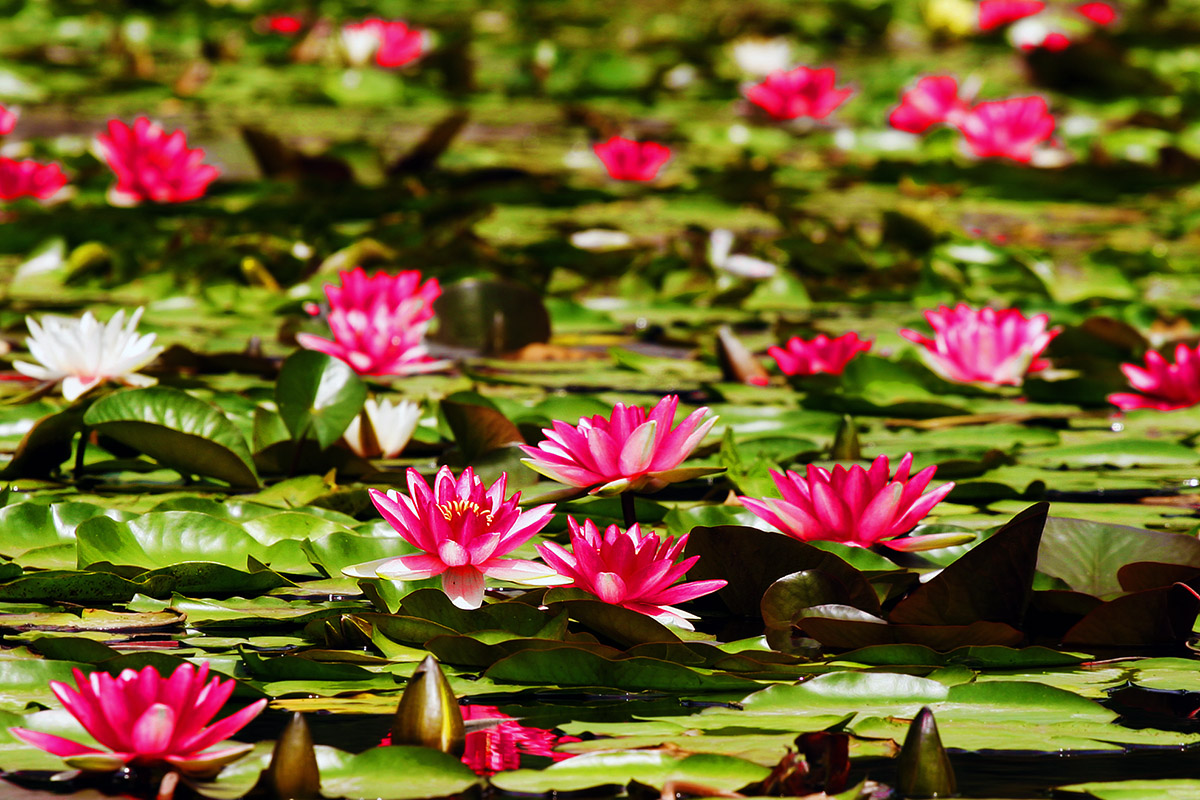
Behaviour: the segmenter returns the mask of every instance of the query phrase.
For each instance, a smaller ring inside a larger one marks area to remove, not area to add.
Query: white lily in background
[[[394,458],[400,454],[411,438],[417,427],[421,413],[419,405],[413,401],[402,400],[394,404],[388,400],[377,401],[372,398],[366,400],[363,410],[350,424],[343,435],[343,439],[353,452],[362,458]]]
[[[576,248],[596,252],[628,248],[634,243],[631,236],[623,231],[607,229],[588,229],[573,233],[569,238],[570,243]]]
[[[349,23],[342,26],[340,36],[343,52],[349,65],[356,68],[361,68],[367,66],[381,45],[382,39],[378,24],[369,20],[361,23]]]
[[[40,363],[14,362],[14,367],[23,374],[42,381],[62,381],[62,392],[67,401],[73,401],[104,381],[111,380],[134,386],[152,386],[157,380],[136,373],[156,358],[164,348],[153,346],[156,334],[139,335],[136,330],[144,309],[138,308],[126,322],[124,310],[120,310],[106,323],[100,323],[89,310],[80,318],[45,316],[39,322],[30,317],[26,319],[29,332],[26,344],[31,356]]]
[[[739,277],[758,279],[772,277],[777,273],[777,266],[773,263],[744,254],[730,254],[735,236],[729,229],[716,229],[711,232],[708,248],[708,261],[714,268],[723,270]]]
[[[792,46],[788,40],[783,38],[755,38],[742,39],[734,43],[730,50],[733,59],[741,71],[749,76],[764,77],[772,72],[789,69],[793,64]]]

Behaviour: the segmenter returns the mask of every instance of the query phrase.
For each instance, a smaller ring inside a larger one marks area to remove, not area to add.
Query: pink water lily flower
[[[1061,332],[1061,328],[1047,330],[1049,319],[1046,313],[1027,318],[1017,309],[998,310],[988,307],[977,310],[961,303],[952,309],[946,306],[925,312],[925,317],[934,331],[934,337],[930,338],[910,329],[899,330],[901,335],[924,348],[923,356],[928,366],[942,377],[954,382],[1017,386],[1021,384],[1025,375],[1045,369],[1050,364],[1039,357],[1052,339]]]
[[[294,36],[303,30],[305,23],[305,18],[297,14],[278,13],[267,15],[262,21],[262,27],[267,32],[287,36]]]
[[[924,494],[936,471],[936,466],[931,466],[910,477],[913,456],[910,452],[902,458],[893,475],[889,471],[889,459],[881,454],[867,470],[858,464],[846,468],[837,464],[832,471],[810,464],[804,476],[792,471],[770,473],[783,499],[738,497],[745,507],[780,531],[802,541],[834,541],[853,546],[869,547],[878,543],[897,550],[912,551],[929,549],[963,541],[960,534],[933,534],[895,539],[911,529],[953,489],[953,481]]]
[[[18,114],[12,110],[0,104],[0,135],[7,135],[13,131],[18,121]]]
[[[609,418],[598,415],[580,420],[577,426],[554,420],[553,427],[542,431],[546,438],[536,446],[521,446],[529,458],[523,460],[531,469],[554,480],[580,488],[594,487],[591,493],[609,495],[630,491],[656,491],[669,483],[696,477],[692,470],[677,469],[714,426],[717,416],[703,421],[708,411],[707,406],[695,410],[677,426],[672,427],[679,399],[675,394],[663,398],[648,414],[644,408],[616,404]]]
[[[214,750],[208,749],[238,732],[265,708],[267,699],[259,700],[214,724],[208,725],[232,694],[237,682],[214,677],[208,682],[209,666],[203,662],[198,669],[191,664],[182,664],[166,679],[150,665],[139,671],[125,669],[116,678],[102,671],[86,675],[78,669],[73,670],[77,688],[52,680],[49,685],[66,709],[107,752],[55,735],[14,727],[9,731],[22,741],[61,757],[73,768],[96,771],[113,771],[128,765],[164,765],[189,775],[208,776],[253,749],[253,744],[241,744]]]
[[[723,588],[727,580],[707,580],[676,584],[700,557],[694,556],[679,561],[689,536],[685,533],[677,542],[669,536],[664,543],[653,531],[642,532],[637,523],[625,530],[611,524],[602,535],[592,520],[586,520],[581,527],[573,518],[568,518],[571,551],[553,542],[540,543],[537,548],[544,560],[560,574],[570,578],[575,586],[594,595],[602,601],[650,616],[661,622],[691,630],[693,625],[687,620],[697,618],[676,608],[671,604],[687,601]]]
[[[1132,387],[1143,394],[1131,393],[1115,393],[1108,396],[1108,401],[1124,410],[1151,408],[1167,412],[1200,404],[1200,345],[1192,349],[1183,343],[1179,343],[1175,349],[1175,363],[1170,363],[1157,351],[1150,351],[1146,354],[1144,367],[1127,363],[1120,366]]]
[[[781,371],[790,376],[797,375],[806,376],[821,373],[840,375],[848,364],[857,354],[871,349],[874,340],[860,340],[857,333],[852,332],[834,339],[822,334],[809,341],[794,337],[786,343],[786,349],[775,346],[769,347],[768,352],[776,361]]]
[[[333,339],[325,339],[311,333],[298,333],[296,338],[301,347],[322,352],[346,362],[360,375],[402,375],[439,369],[445,364],[429,358],[423,339],[434,313],[432,305],[441,292],[437,278],[430,278],[422,284],[420,271],[404,271],[394,276],[381,272],[368,277],[360,267],[339,273],[341,285],[326,284],[325,291],[329,306],[327,319]]]
[[[836,74],[833,68],[816,69],[798,65],[793,70],[772,72],[761,82],[745,89],[744,94],[749,101],[760,107],[776,120],[790,120],[802,117],[824,119],[853,93],[853,88],[835,89]]]
[[[672,151],[666,146],[652,141],[640,142],[615,135],[605,142],[594,145],[593,150],[605,167],[610,177],[618,180],[649,181],[654,179],[663,165],[669,160]]]
[[[403,21],[382,21],[380,28],[380,42],[375,54],[376,63],[382,68],[400,68],[419,59],[427,51],[430,39],[427,32],[419,29],[413,28]]]
[[[1111,5],[1104,2],[1086,2],[1075,7],[1074,10],[1094,23],[1101,26],[1106,26],[1114,22],[1117,17],[1117,10]]]
[[[31,160],[16,160],[6,157],[0,157],[0,200],[8,201],[26,197],[33,197],[44,200],[53,196],[66,184],[67,178],[58,164],[54,163],[45,164]]]
[[[416,470],[408,469],[408,496],[391,489],[386,494],[371,488],[368,495],[381,514],[403,539],[420,550],[420,554],[388,558],[348,567],[343,572],[354,577],[418,580],[442,575],[442,587],[456,607],[471,609],[482,606],[485,577],[534,585],[554,585],[567,582],[544,564],[528,560],[502,557],[535,536],[550,520],[555,504],[545,504],[523,512],[518,507],[520,492],[505,500],[507,477],[506,473],[487,489],[469,466],[456,480],[448,467],[442,467],[435,477],[433,489]]]
[[[426,52],[430,39],[425,31],[410,27],[406,22],[371,18],[361,22],[345,24],[342,29],[342,40],[349,62],[355,66],[364,66],[373,54],[377,65],[386,68],[399,68],[417,60]]]
[[[959,125],[968,110],[968,105],[958,96],[958,85],[955,78],[948,76],[927,76],[918,80],[915,86],[902,94],[901,103],[889,114],[889,123],[893,127],[906,132],[920,134],[935,124]]]
[[[1032,96],[980,103],[972,108],[963,119],[960,128],[969,149],[979,158],[998,157],[1008,158],[1024,163],[1029,162],[1037,145],[1049,139],[1055,130],[1056,123],[1043,97]]]
[[[176,131],[169,134],[161,126],[145,117],[139,117],[131,127],[119,120],[109,121],[107,134],[97,135],[96,142],[99,153],[116,175],[117,183],[108,191],[109,200],[113,205],[128,206],[142,202],[175,203],[193,200],[204,195],[210,183],[218,177],[220,171],[214,166],[202,163],[205,156],[204,150],[188,148],[184,131]]]
[[[1038,0],[981,0],[978,10],[979,16],[979,28],[984,31],[989,31],[1019,20],[1039,13],[1046,8],[1046,4]]]

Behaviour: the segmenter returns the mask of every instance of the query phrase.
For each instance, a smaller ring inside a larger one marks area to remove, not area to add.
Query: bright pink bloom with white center
[[[428,34],[423,30],[412,28],[405,22],[371,18],[360,22],[343,25],[341,36],[348,58],[353,66],[363,66],[373,53],[377,65],[386,68],[399,68],[417,60],[426,52],[429,42]]]
[[[981,0],[979,7],[979,28],[986,32],[1023,18],[1037,14],[1045,9],[1046,4],[1038,0]]]
[[[1134,364],[1122,364],[1121,368],[1133,388],[1145,394],[1117,393],[1108,396],[1109,401],[1124,410],[1150,408],[1167,411],[1190,407],[1200,403],[1200,346],[1189,348],[1181,342],[1175,348],[1175,364],[1170,363],[1157,351],[1149,351],[1146,355],[1144,368]]]
[[[165,765],[191,775],[209,775],[253,749],[251,743],[215,750],[206,750],[237,732],[259,714],[268,702],[263,699],[205,728],[229,698],[237,683],[233,680],[222,681],[215,677],[206,683],[210,666],[204,662],[198,669],[189,664],[180,665],[168,679],[161,676],[155,668],[146,665],[140,672],[128,668],[115,677],[101,671],[86,675],[78,669],[73,670],[77,688],[52,680],[49,686],[68,711],[110,753],[51,734],[14,727],[9,730],[22,741],[64,758],[70,766],[89,770],[112,771],[127,765]]]
[[[465,738],[465,750],[461,761],[479,775],[488,776],[504,771],[520,768],[522,755],[549,757],[556,762],[571,758],[577,754],[554,751],[558,744],[581,741],[578,737],[558,735],[549,730],[523,725],[516,719],[499,711],[498,707],[473,705],[461,706],[464,721],[481,720],[497,723],[480,730],[468,731]]]
[[[640,142],[615,135],[605,142],[593,145],[594,151],[605,167],[610,177],[618,180],[649,181],[654,179],[663,165],[669,160],[672,151],[666,146],[652,141]]]
[[[569,518],[571,552],[551,541],[536,546],[544,560],[561,574],[573,580],[573,585],[594,595],[602,601],[653,617],[661,622],[692,629],[688,620],[697,618],[669,605],[690,600],[723,588],[727,580],[703,580],[674,585],[700,557],[693,556],[678,562],[689,536],[685,534],[676,542],[669,536],[664,543],[654,532],[642,532],[636,523],[626,530],[611,524],[602,535],[592,520],[586,520],[581,527],[573,518]]]
[[[432,278],[421,284],[421,273],[415,270],[405,271],[394,276],[381,272],[368,278],[360,266],[352,270],[339,273],[341,287],[328,283],[324,289],[330,308],[327,317],[333,339],[327,340],[310,333],[297,334],[297,341],[303,347],[325,353],[346,362],[360,375],[403,375],[440,368],[443,364],[429,359],[423,338],[434,313],[432,305],[441,292],[437,278]]]
[[[781,371],[788,375],[811,375],[822,373],[837,375],[841,374],[848,362],[861,352],[869,352],[874,340],[861,340],[856,333],[852,332],[836,338],[831,338],[823,334],[810,341],[794,337],[787,342],[786,349],[775,346],[769,347],[768,352],[776,361]]]
[[[109,200],[115,205],[133,205],[143,201],[166,203],[184,202],[198,198],[205,194],[209,184],[218,177],[220,171],[214,166],[202,163],[205,153],[203,149],[188,149],[183,130],[168,134],[161,126],[145,117],[139,117],[131,127],[118,120],[109,121],[107,134],[99,134],[96,139],[100,152],[117,177],[117,183],[109,190]]]
[[[469,466],[456,481],[448,467],[442,467],[435,477],[433,490],[417,470],[407,470],[409,495],[369,489],[370,498],[385,519],[404,540],[423,552],[419,554],[379,560],[345,568],[345,573],[358,577],[381,577],[394,580],[419,580],[441,575],[444,590],[457,607],[469,609],[481,607],[484,593],[484,577],[536,585],[554,585],[567,582],[546,566],[530,560],[502,557],[537,534],[549,521],[555,506],[549,503],[523,512],[518,508],[520,492],[505,500],[507,474],[503,474],[488,490]]]
[[[967,113],[960,127],[969,148],[978,158],[1003,157],[1026,163],[1030,161],[1036,146],[1051,138],[1057,124],[1043,97],[1032,96],[979,103]]]
[[[0,104],[0,135],[6,135],[14,129],[18,121],[18,116],[19,115]]]
[[[804,66],[799,66],[791,70],[772,72],[761,82],[745,89],[744,94],[748,100],[763,109],[775,120],[790,120],[802,117],[823,119],[842,103],[853,93],[853,89],[835,89],[836,74],[833,68],[814,69]]]
[[[35,197],[39,199],[47,199],[59,191],[68,180],[57,163],[44,164],[31,160],[19,161],[5,157],[0,157],[0,200],[14,200],[23,197]]]
[[[956,78],[946,76],[928,76],[920,79],[913,88],[903,93],[900,105],[889,114],[889,123],[899,130],[919,134],[936,124],[958,125],[967,112],[968,105],[959,98]]]
[[[897,550],[919,550],[941,545],[946,538],[939,534],[894,539],[912,528],[953,489],[953,481],[922,495],[936,473],[936,466],[931,466],[910,477],[913,455],[909,453],[904,456],[893,475],[889,475],[889,459],[881,454],[867,470],[857,464],[847,468],[837,464],[831,472],[814,465],[808,465],[806,477],[792,471],[770,472],[783,499],[739,497],[745,507],[782,532],[802,541],[835,541],[853,546],[868,547],[880,543]]]
[[[1102,2],[1087,2],[1075,7],[1075,11],[1095,23],[1101,26],[1106,26],[1114,22],[1117,16],[1116,10],[1112,5]]]
[[[551,429],[543,429],[546,439],[536,446],[521,446],[529,458],[523,460],[531,469],[554,480],[579,488],[596,487],[592,492],[607,495],[630,491],[655,491],[672,482],[690,477],[687,470],[676,470],[701,441],[717,420],[716,416],[701,423],[708,411],[707,406],[695,410],[677,426],[672,428],[679,396],[671,395],[663,398],[648,415],[643,407],[627,407],[617,402],[609,419],[598,415],[580,420],[576,427],[555,420]]]
[[[1061,332],[1060,328],[1047,330],[1049,318],[1045,313],[1026,318],[1018,309],[999,310],[988,307],[977,310],[961,303],[952,309],[946,306],[925,311],[925,317],[935,332],[932,339],[910,329],[902,329],[899,334],[926,349],[923,355],[929,367],[947,380],[966,383],[976,382],[995,385],[1020,385],[1025,375],[1048,368],[1049,362],[1039,358],[1052,339]]]

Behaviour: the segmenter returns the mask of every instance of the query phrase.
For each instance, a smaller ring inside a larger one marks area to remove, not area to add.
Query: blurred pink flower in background
[[[837,464],[832,471],[810,464],[804,477],[793,471],[770,473],[783,499],[738,497],[745,507],[780,531],[802,541],[834,541],[861,547],[883,544],[897,550],[925,550],[962,540],[958,535],[935,534],[894,539],[912,528],[952,490],[952,482],[924,494],[936,471],[936,466],[931,466],[910,477],[913,455],[904,455],[893,476],[889,474],[889,459],[881,454],[867,470],[857,464],[847,468]]]
[[[3,105],[0,105],[0,135],[7,135],[13,131],[18,121],[18,114]]]
[[[793,70],[772,72],[761,82],[748,87],[743,91],[747,99],[764,110],[775,120],[790,120],[802,117],[823,119],[848,98],[854,90],[849,88],[835,89],[836,74],[833,68],[816,69],[798,65]]]
[[[407,471],[409,495],[370,489],[368,494],[379,512],[404,540],[420,550],[420,554],[381,559],[344,568],[345,573],[354,577],[418,580],[442,575],[443,589],[455,605],[468,610],[482,606],[485,575],[507,581],[540,585],[555,585],[568,582],[545,565],[530,560],[501,557],[525,543],[545,526],[554,512],[554,504],[544,504],[523,512],[518,507],[519,491],[506,500],[507,473],[486,489],[470,466],[456,480],[448,467],[442,467],[435,477],[433,489],[414,468]]]
[[[805,376],[821,373],[839,375],[857,354],[871,350],[873,340],[860,340],[857,333],[852,332],[833,339],[822,334],[809,341],[794,337],[787,342],[785,348],[771,346],[767,352],[775,359],[781,371],[790,376],[795,375]]]
[[[1038,14],[1046,8],[1046,4],[1038,0],[981,0],[978,10],[979,16],[979,28],[984,31],[990,31],[1023,18]]]
[[[919,135],[935,124],[959,125],[968,110],[968,106],[958,95],[958,85],[955,78],[948,76],[930,76],[919,79],[915,86],[902,94],[900,105],[889,114],[889,123],[897,129]]]
[[[375,54],[376,62],[381,68],[399,68],[419,59],[427,49],[428,35],[425,31],[409,27],[404,21],[382,21],[380,29],[381,37],[380,44]]]
[[[602,143],[594,144],[593,150],[605,167],[610,177],[618,180],[649,181],[654,179],[663,165],[668,161],[671,155],[670,149],[664,145],[652,141],[638,142],[617,135]]]
[[[232,694],[237,682],[215,678],[207,682],[209,666],[184,663],[166,679],[151,665],[139,671],[124,669],[116,678],[102,671],[86,675],[78,669],[73,670],[77,689],[56,680],[49,685],[69,713],[110,753],[54,735],[15,727],[8,730],[20,740],[63,758],[73,768],[96,771],[113,771],[128,765],[164,765],[190,775],[207,776],[253,749],[253,744],[240,744],[217,750],[206,750],[242,729],[266,707],[267,699],[259,700],[212,725],[208,724]]]
[[[677,426],[672,427],[679,399],[675,394],[663,398],[649,414],[642,407],[629,407],[617,402],[608,420],[600,415],[580,419],[577,426],[554,420],[552,428],[541,430],[547,438],[536,446],[522,445],[521,449],[530,457],[522,460],[531,469],[556,481],[580,488],[597,487],[591,493],[615,494],[627,491],[655,491],[672,482],[685,479],[676,469],[691,453],[718,420],[715,416],[701,423],[708,411],[707,406],[695,410]]]
[[[557,744],[582,741],[577,737],[558,735],[549,730],[521,724],[519,720],[500,712],[498,707],[469,704],[461,707],[464,722],[496,722],[481,730],[468,730],[465,739],[465,750],[461,761],[479,775],[488,776],[504,771],[521,768],[521,756],[526,755],[549,757],[556,762],[571,758],[577,754],[554,751]]]
[[[1121,368],[1132,388],[1144,394],[1126,393],[1115,393],[1108,396],[1109,401],[1123,410],[1150,408],[1166,411],[1176,410],[1200,404],[1200,344],[1194,349],[1180,342],[1175,349],[1175,364],[1170,363],[1156,351],[1147,351],[1144,367],[1128,363],[1122,364]]]
[[[1111,5],[1104,2],[1088,2],[1076,6],[1074,10],[1094,23],[1102,26],[1106,26],[1114,22],[1117,17],[1117,10]]]
[[[984,102],[974,106],[967,114],[959,126],[968,147],[978,157],[1005,157],[1027,164],[1031,160],[1036,146],[1052,137],[1056,124],[1043,97],[1033,96]]]
[[[929,368],[947,380],[966,383],[975,382],[996,385],[1020,385],[1025,375],[1048,367],[1049,363],[1039,357],[1060,329],[1047,330],[1049,319],[1046,313],[1027,318],[1017,309],[998,310],[988,307],[977,310],[961,303],[952,309],[946,306],[925,311],[925,316],[935,333],[932,339],[910,329],[899,330],[901,335],[926,349],[922,354]]]
[[[266,32],[289,36],[297,34],[303,30],[305,20],[302,16],[291,14],[271,14],[264,17],[262,25]]]
[[[109,191],[109,201],[115,205],[129,206],[144,201],[171,203],[190,201],[204,195],[208,186],[220,173],[215,166],[203,164],[204,149],[188,149],[184,132],[178,131],[168,134],[161,126],[145,117],[139,117],[131,127],[119,120],[109,121],[107,134],[99,134],[96,140],[100,153],[117,177],[117,182]]]
[[[429,358],[424,343],[424,335],[434,314],[432,305],[441,292],[437,278],[432,278],[421,284],[421,273],[415,270],[404,271],[394,276],[383,272],[367,277],[361,267],[339,273],[341,286],[327,284],[324,289],[330,307],[327,317],[333,339],[328,340],[311,333],[298,333],[296,338],[301,347],[322,352],[345,361],[360,375],[401,375],[441,368],[444,364]]]
[[[0,157],[0,200],[10,201],[24,197],[33,197],[44,200],[53,196],[66,184],[67,178],[58,164],[54,163],[45,164],[31,160],[18,161],[7,157]]]
[[[561,575],[571,579],[574,586],[594,595],[604,602],[623,607],[690,630],[692,626],[688,620],[696,618],[670,605],[693,599],[725,587],[725,580],[702,580],[674,585],[700,557],[694,556],[678,561],[689,537],[685,533],[677,542],[669,536],[664,543],[654,532],[642,532],[637,523],[623,531],[618,525],[610,525],[602,535],[592,520],[585,520],[582,526],[569,517],[571,552],[554,542],[541,543],[536,547],[544,560]]]
[[[385,68],[399,68],[419,59],[427,49],[429,38],[426,32],[409,26],[406,22],[370,18],[360,22],[344,24],[340,35],[349,61],[354,66],[364,66],[373,55],[377,64]]]

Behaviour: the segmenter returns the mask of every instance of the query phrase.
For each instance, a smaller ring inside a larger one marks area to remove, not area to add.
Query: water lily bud
[[[838,461],[857,461],[863,458],[856,423],[850,415],[844,415],[842,420],[837,430],[831,450],[831,459]]]
[[[392,729],[392,743],[398,745],[411,745],[428,747],[449,753],[461,754],[465,746],[465,728],[461,711],[449,683],[435,658],[428,655],[420,664],[410,680],[401,697]]]
[[[320,797],[320,773],[309,728],[301,712],[295,712],[276,743],[268,766],[264,773],[265,781],[277,800],[307,800]]]
[[[912,721],[899,756],[897,786],[903,796],[909,798],[934,798],[954,796],[957,792],[955,774],[939,735],[934,715],[928,707],[923,707]]]

